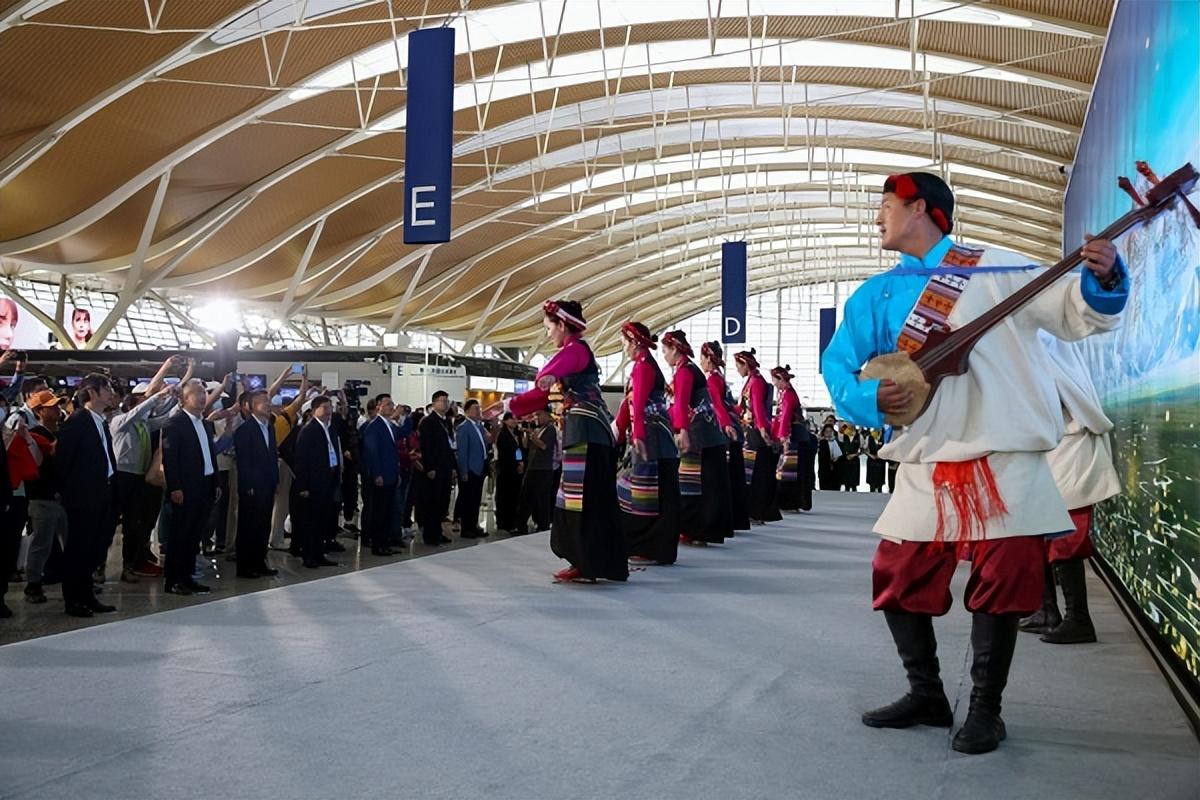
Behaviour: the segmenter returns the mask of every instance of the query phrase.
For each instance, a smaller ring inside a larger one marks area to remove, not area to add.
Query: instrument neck
[[[952,333],[953,346],[956,350],[964,345],[972,346],[990,330],[1021,309],[1048,287],[1067,274],[1082,261],[1082,247],[1079,247],[1030,282],[983,314]],[[1157,209],[1150,207],[1141,207],[1128,212],[1099,233],[1095,238],[1110,240],[1153,216]],[[919,352],[916,358],[918,365],[924,367],[930,366],[948,353],[949,338],[946,345]]]

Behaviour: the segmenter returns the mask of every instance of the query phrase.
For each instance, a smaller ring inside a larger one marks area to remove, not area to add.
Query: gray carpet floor
[[[41,798],[698,798],[1133,798],[1195,800],[1200,782],[1200,747],[1153,664],[1099,582],[1090,585],[1100,644],[1058,648],[1022,635],[1005,703],[1009,740],[994,754],[967,758],[951,751],[946,730],[877,731],[860,725],[860,710],[893,700],[903,691],[903,675],[882,618],[869,609],[869,565],[876,539],[868,530],[884,498],[821,493],[814,512],[755,530],[720,547],[683,550],[679,565],[634,573],[628,585],[552,586],[548,574],[558,567],[544,533],[0,647],[0,712],[6,730],[0,750],[0,797]],[[969,617],[960,602],[938,625],[944,677],[961,722],[966,712]],[[955,594],[960,598],[966,572],[960,567]]]

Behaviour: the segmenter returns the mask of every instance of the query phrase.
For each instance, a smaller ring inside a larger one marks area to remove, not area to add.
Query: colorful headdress
[[[628,321],[622,325],[621,331],[623,336],[639,346],[648,349],[656,349],[658,340],[656,336],[652,335],[647,327],[640,322]]]
[[[714,366],[723,367],[725,363],[723,355],[723,349],[718,341],[711,341],[703,343],[701,350],[702,355],[707,358]]]
[[[751,348],[750,350],[737,352],[734,357],[736,362],[744,364],[753,369],[759,368],[759,363],[756,357],[756,348]]]
[[[785,365],[781,366],[778,366],[772,369],[771,372],[772,377],[790,381],[791,379],[795,377],[790,371],[790,365]]]
[[[577,301],[563,300],[552,300],[544,303],[543,311],[546,316],[562,320],[570,329],[582,333],[588,328],[583,317],[581,305]]]
[[[907,203],[919,199],[925,200],[928,213],[943,234],[949,234],[952,229],[952,219],[954,208],[954,199],[951,190],[942,179],[930,173],[922,172],[912,172],[890,176],[886,179],[883,191],[892,193]]]
[[[661,340],[664,346],[669,346],[689,357],[694,357],[694,352],[691,346],[687,341],[685,332],[681,330],[676,330],[665,333]]]

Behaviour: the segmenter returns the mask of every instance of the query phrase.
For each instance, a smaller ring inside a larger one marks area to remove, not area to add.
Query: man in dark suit
[[[90,374],[81,381],[76,399],[77,411],[61,426],[56,449],[55,466],[62,488],[62,501],[68,517],[68,533],[63,555],[62,584],[66,614],[79,617],[91,617],[95,613],[116,611],[115,607],[98,602],[93,588],[92,575],[103,544],[111,540],[115,525],[113,483],[116,461],[105,415],[115,404],[115,396],[109,379],[104,375]]]
[[[270,396],[264,389],[248,392],[241,405],[248,408],[249,414],[233,435],[237,466],[238,515],[237,520],[237,577],[252,578],[274,576],[279,572],[268,565],[267,556],[275,491],[279,482],[279,475],[275,432],[271,417]]]
[[[449,406],[448,394],[442,390],[433,393],[430,411],[421,421],[418,430],[422,460],[425,491],[419,495],[422,531],[425,544],[433,546],[449,543],[449,539],[442,534],[442,519],[448,507],[451,491],[451,476],[457,468],[454,435],[446,416]]]
[[[333,409],[330,397],[318,396],[310,401],[311,420],[301,430],[296,447],[294,488],[301,507],[293,512],[293,536],[295,532],[297,516],[303,517],[301,550],[306,568],[339,565],[325,557],[325,541],[336,531],[338,511],[337,490],[341,481],[342,453],[339,441],[331,428]]]
[[[464,417],[456,432],[456,452],[461,504],[461,538],[480,538],[489,535],[479,525],[479,515],[489,459],[490,442],[482,424],[479,403],[473,398],[466,401],[464,408]]]
[[[213,425],[202,417],[208,403],[204,381],[192,379],[181,389],[181,408],[164,427],[162,434],[162,459],[167,497],[172,505],[164,576],[166,592],[179,595],[205,594],[211,590],[193,579],[195,561],[216,496],[217,476]]]
[[[365,478],[364,493],[370,493],[369,500],[371,511],[366,535],[373,555],[388,556],[395,554],[388,545],[399,473],[399,464],[396,443],[399,433],[391,421],[395,408],[392,398],[386,394],[379,394],[375,401],[376,416],[360,430]]]

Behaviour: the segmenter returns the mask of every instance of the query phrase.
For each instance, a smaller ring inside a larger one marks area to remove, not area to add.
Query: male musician
[[[1042,608],[1032,616],[1021,621],[1020,629],[1043,634],[1040,640],[1054,644],[1077,644],[1097,641],[1095,630],[1088,610],[1084,561],[1094,554],[1090,533],[1094,505],[1121,492],[1121,485],[1113,462],[1108,433],[1114,426],[1104,413],[1089,373],[1076,347],[1042,333],[1042,338],[1054,369],[1053,376],[1061,399],[1066,427],[1065,437],[1047,456],[1058,489],[1075,525],[1071,533],[1049,539],[1046,543],[1046,577]],[[1055,583],[1062,587],[1066,614],[1061,616],[1057,603]]]
[[[966,754],[993,751],[1006,736],[1000,710],[1021,616],[1038,609],[1042,597],[1043,537],[1075,528],[1055,486],[1044,454],[1058,444],[1064,432],[1061,405],[1038,328],[1070,341],[1115,327],[1128,295],[1129,280],[1111,242],[1093,239],[1082,247],[1086,268],[1080,277],[1063,277],[983,336],[971,353],[967,374],[944,379],[925,411],[881,450],[880,456],[901,462],[894,493],[874,529],[883,537],[873,561],[873,607],[884,612],[912,690],[896,703],[863,714],[863,723],[871,727],[953,726],[953,715],[940,678],[932,618],[947,613],[951,605],[950,580],[960,556],[972,559],[964,605],[972,613],[973,687],[967,720],[953,739],[953,748]],[[885,413],[900,413],[912,401],[912,391],[888,379],[859,380],[858,371],[870,358],[897,350],[916,351],[932,328],[956,329],[986,312],[1034,278],[1038,272],[1023,256],[997,249],[970,249],[950,240],[954,200],[948,186],[933,174],[910,173],[887,178],[877,219],[882,247],[902,254],[898,266],[865,282],[848,301],[844,319],[822,359],[823,372],[838,412],[848,421],[870,428],[882,427]]]

